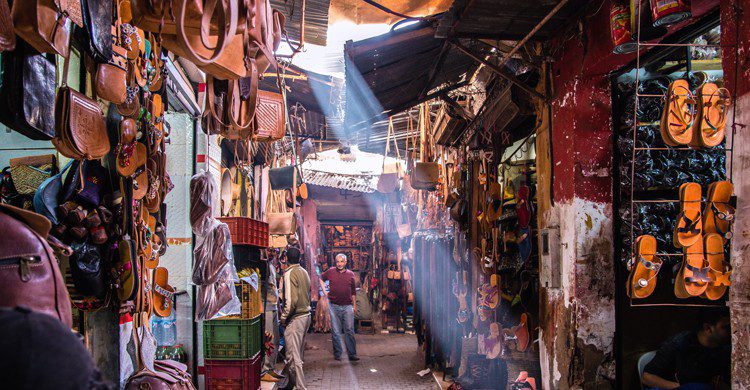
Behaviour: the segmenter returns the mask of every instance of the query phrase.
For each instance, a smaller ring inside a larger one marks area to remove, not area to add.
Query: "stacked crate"
[[[203,338],[205,386],[206,390],[219,389],[255,390],[260,389],[260,376],[261,372],[263,335],[262,322],[263,303],[260,291],[261,277],[259,269],[252,269],[250,274],[257,283],[256,288],[243,281],[235,285],[238,297],[242,303],[240,316],[205,321],[203,327]],[[235,257],[249,253],[249,246],[258,247],[267,246],[267,224],[247,218],[239,217],[221,218],[229,227],[234,247]],[[241,278],[248,271],[241,271],[238,257],[234,259]]]

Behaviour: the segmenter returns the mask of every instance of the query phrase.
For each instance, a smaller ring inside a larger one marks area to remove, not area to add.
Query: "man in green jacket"
[[[306,333],[311,323],[310,310],[310,279],[306,270],[299,265],[301,254],[299,248],[291,247],[286,250],[287,262],[289,266],[283,274],[283,295],[284,303],[280,318],[285,327],[284,335],[286,348],[286,365],[285,369],[288,373],[289,385],[302,390],[306,389],[304,383],[303,362],[302,358]]]

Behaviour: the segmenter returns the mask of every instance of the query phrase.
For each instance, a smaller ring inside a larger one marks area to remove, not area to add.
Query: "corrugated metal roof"
[[[435,38],[437,20],[433,18],[422,22],[393,31],[388,34],[357,42],[348,42],[345,48],[346,68],[346,124],[355,127],[379,117],[384,113],[395,113],[405,110],[431,98],[430,93],[459,85],[470,78],[478,67],[476,62],[456,49],[444,39]],[[489,51],[489,46],[463,39],[461,43],[480,55],[486,55]]]
[[[305,25],[305,41],[312,44],[324,46],[327,44],[327,35],[329,16],[330,0],[306,0]],[[271,0],[270,2],[272,7],[284,13],[286,17],[286,29],[291,40],[298,42],[300,38],[301,0]]]
[[[470,38],[477,38],[519,40],[527,34],[558,4],[560,0],[455,0],[450,10],[443,14],[444,23],[451,26],[457,18],[453,37]],[[534,40],[545,40],[553,37],[560,32],[565,25],[576,19],[576,15],[584,10],[587,0],[571,0],[544,25],[534,36]]]
[[[378,175],[346,175],[335,173],[325,172],[310,170],[303,170],[302,176],[307,184],[347,190],[366,193],[373,193],[377,190]]]

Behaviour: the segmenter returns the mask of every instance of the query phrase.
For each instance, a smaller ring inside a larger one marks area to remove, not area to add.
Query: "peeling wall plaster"
[[[560,252],[562,279],[560,290],[546,290],[545,318],[543,318],[540,338],[543,381],[547,389],[566,389],[592,381],[588,377],[595,376],[599,369],[585,371],[584,367],[596,367],[602,363],[605,355],[612,353],[615,328],[613,254],[612,237],[612,212],[610,204],[575,198],[571,201],[556,204],[545,216],[548,226],[560,226]],[[578,351],[579,346],[588,346],[587,351]],[[593,361],[592,355],[600,361]]]

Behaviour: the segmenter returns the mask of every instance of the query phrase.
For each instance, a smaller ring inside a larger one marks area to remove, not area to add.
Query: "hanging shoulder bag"
[[[65,57],[69,57],[69,46],[72,24],[68,17],[68,13],[63,10],[58,2],[54,0],[17,0],[13,2],[11,11],[15,32],[24,40],[41,53],[53,53]]]
[[[436,190],[440,174],[440,167],[438,163],[430,162],[416,162],[411,180],[412,189],[432,191]]]
[[[2,84],[0,88],[0,122],[29,138],[36,140],[51,140],[55,133],[54,107],[56,83],[55,76],[55,63],[45,55],[37,53],[34,49],[23,42],[19,42],[15,51],[2,54]]]

